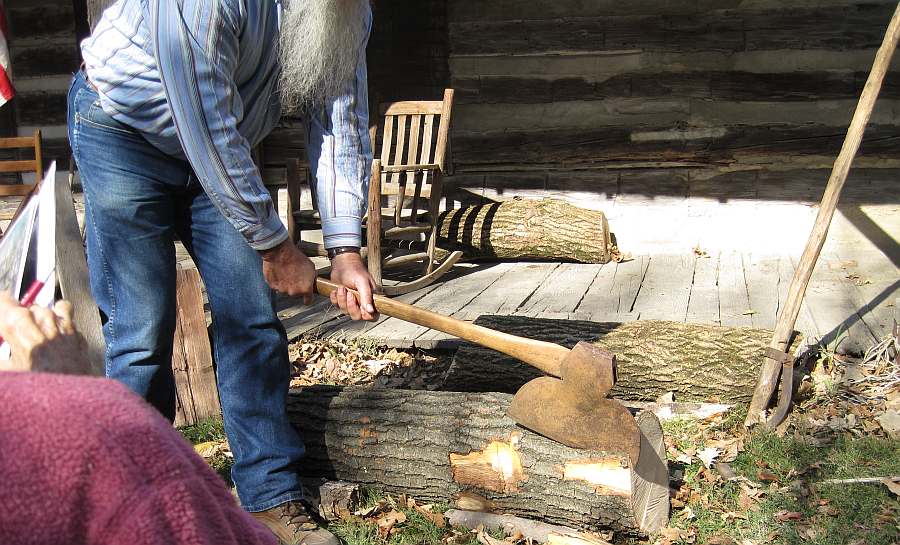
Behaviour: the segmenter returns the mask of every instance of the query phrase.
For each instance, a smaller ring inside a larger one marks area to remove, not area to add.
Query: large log
[[[668,392],[674,392],[680,401],[698,401],[746,402],[750,400],[757,379],[761,361],[771,335],[769,330],[647,320],[624,323],[605,323],[585,321],[540,319],[515,316],[481,316],[474,323],[516,335],[552,342],[570,347],[581,341],[593,342],[617,355],[618,382],[611,392],[614,397],[636,400],[652,400]],[[443,383],[442,390],[474,392],[495,391],[513,393],[529,380],[541,376],[541,372],[514,359],[489,349],[466,343],[456,353]]]
[[[302,476],[338,479],[409,495],[423,501],[448,502],[459,508],[512,514],[588,530],[612,529],[632,534],[651,533],[665,526],[668,515],[668,478],[661,427],[657,418],[647,410],[636,416],[643,434],[641,452],[636,465],[620,454],[572,449],[523,429],[505,415],[512,396],[501,394],[476,394],[378,389],[316,387],[292,391],[288,402],[288,414],[306,445],[307,454],[299,469]]]
[[[448,250],[462,250],[467,258],[542,259],[573,261],[587,263],[608,263],[612,256],[611,237],[607,220],[602,212],[580,208],[561,200],[549,199],[530,200],[517,198],[501,202],[448,210],[439,217],[439,247]]]

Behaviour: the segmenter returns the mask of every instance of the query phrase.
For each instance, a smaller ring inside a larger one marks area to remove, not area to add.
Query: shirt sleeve
[[[308,129],[308,151],[312,174],[317,183],[318,209],[320,214],[325,247],[361,246],[361,229],[362,219],[366,212],[368,188],[372,158],[372,146],[368,132],[369,124],[367,82],[366,48],[372,24],[371,8],[364,23],[367,27],[366,37],[358,47],[358,62],[354,77],[348,83],[343,93],[311,108],[309,112]]]
[[[160,0],[151,3],[151,29],[154,34],[155,54],[165,94],[170,106],[177,133],[187,158],[208,196],[226,218],[257,251],[272,248],[288,238],[287,232],[276,212],[271,198],[252,159],[250,143],[238,130],[245,109],[233,77],[239,57],[239,24],[236,8],[224,1],[202,0]]]

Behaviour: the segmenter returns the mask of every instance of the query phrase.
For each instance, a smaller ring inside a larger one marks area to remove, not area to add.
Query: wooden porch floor
[[[458,267],[440,282],[402,297],[404,301],[465,320],[473,320],[484,313],[603,321],[625,321],[655,319],[773,329],[779,308],[783,305],[797,259],[786,256],[759,256],[737,253],[710,255],[643,255],[626,262],[595,265],[564,263],[517,263],[467,264]],[[843,254],[823,254],[812,278],[796,327],[812,342],[832,343],[843,337],[837,351],[845,353],[860,353],[890,332],[897,309],[900,281],[897,267],[880,251],[857,253],[848,247]],[[292,340],[303,335],[361,337],[398,347],[451,348],[460,341],[441,333],[392,318],[383,318],[373,323],[357,323],[339,315],[327,300],[319,300],[313,307],[303,307],[289,298],[282,298],[279,305],[280,315]]]
[[[400,298],[405,301],[465,320],[473,320],[483,314],[511,314],[537,317],[616,321],[656,319],[750,327],[773,328],[779,308],[783,305],[798,256],[785,254],[715,253],[703,256],[667,253],[637,255],[628,262],[597,265],[562,263],[500,263],[459,265],[439,282]],[[858,354],[888,334],[900,307],[900,278],[896,240],[890,236],[889,257],[872,243],[849,240],[829,241],[812,277],[796,326],[810,341],[830,344],[843,337],[837,351]],[[304,335],[362,337],[399,347],[452,348],[458,340],[428,329],[385,317],[374,323],[353,323],[321,298],[308,308],[292,298],[279,298],[279,314],[292,340]],[[19,199],[0,199],[0,225],[4,228]],[[194,266],[181,244],[176,250],[182,266]],[[75,204],[81,218],[83,208],[79,198]]]

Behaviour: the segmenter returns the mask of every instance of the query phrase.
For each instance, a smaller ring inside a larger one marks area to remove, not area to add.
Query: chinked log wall
[[[618,195],[817,201],[896,1],[806,0],[640,0],[629,2],[610,0],[498,0],[487,2],[448,0],[452,84],[457,90],[453,143],[457,187],[488,198],[575,193],[581,198],[602,201]],[[881,94],[843,202],[878,202],[897,190],[900,156],[897,128],[900,99],[900,62],[895,61]]]
[[[35,126],[44,129],[45,159],[67,160],[69,151],[65,135],[66,95],[71,76],[80,63],[77,41],[88,29],[87,19],[95,21],[101,10],[114,0],[88,0],[83,8],[75,9],[73,0],[7,0],[6,7],[10,22],[12,63],[18,92],[15,102],[16,120],[6,120],[5,128],[14,131],[16,126],[25,133]],[[440,98],[449,81],[446,0],[404,0],[378,3],[374,8],[374,28],[368,50],[370,85],[370,102],[428,97]],[[266,142],[266,160],[278,163],[289,157],[305,157],[303,131],[298,120],[286,119]],[[10,112],[10,108],[3,108],[0,114]]]
[[[491,0],[405,0],[375,3],[375,27],[369,48],[370,103],[407,98],[439,97],[444,85],[457,87],[451,155],[457,172],[449,184],[478,197],[569,194],[602,203],[616,196],[640,195],[729,199],[817,200],[894,5],[891,0],[637,0],[629,3],[610,0]],[[78,65],[76,22],[84,16],[74,12],[71,0],[7,0],[13,67],[19,91],[15,107],[19,129],[45,128],[46,158],[64,159],[68,154],[64,131],[65,98],[69,77]],[[900,191],[900,148],[896,129],[900,100],[899,59],[887,79],[842,202],[875,202]],[[288,120],[266,142],[266,158],[276,161],[303,153],[303,132],[296,121]],[[89,0],[89,11],[110,0]]]
[[[10,30],[9,41],[13,80],[17,93],[10,106],[4,106],[3,110],[14,117],[7,120],[6,131],[30,136],[35,128],[41,128],[43,135],[43,157],[47,166],[52,159],[58,161],[58,168],[63,171],[67,168],[69,153],[65,127],[66,119],[66,94],[73,74],[78,68],[80,61],[77,46],[76,14],[71,0],[7,0],[5,4]]]

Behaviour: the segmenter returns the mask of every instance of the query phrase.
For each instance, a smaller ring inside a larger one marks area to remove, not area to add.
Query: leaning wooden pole
[[[513,396],[496,393],[482,394],[381,389],[315,387],[292,391],[288,401],[288,413],[306,447],[306,456],[297,469],[302,476],[343,480],[398,493],[405,493],[425,502],[446,502],[457,508],[521,516],[585,530],[609,529],[630,534],[652,534],[666,525],[669,511],[668,477],[663,436],[659,421],[651,411],[641,411],[636,417],[641,434],[641,449],[636,464],[620,453],[573,449],[522,428],[505,415]]]
[[[779,314],[770,346],[771,350],[766,355],[745,423],[748,427],[766,421],[765,410],[768,406],[777,383],[780,371],[790,376],[793,362],[788,356],[779,357],[779,353],[784,354],[796,321],[808,283],[823,246],[844,184],[853,160],[858,150],[900,35],[900,4],[898,4],[887,30],[882,44],[876,55],[873,66],[858,103],[841,150],[835,162],[810,236],[790,285],[785,305]],[[790,401],[790,381],[783,381],[779,410],[769,422],[769,426],[776,426],[785,417]]]

